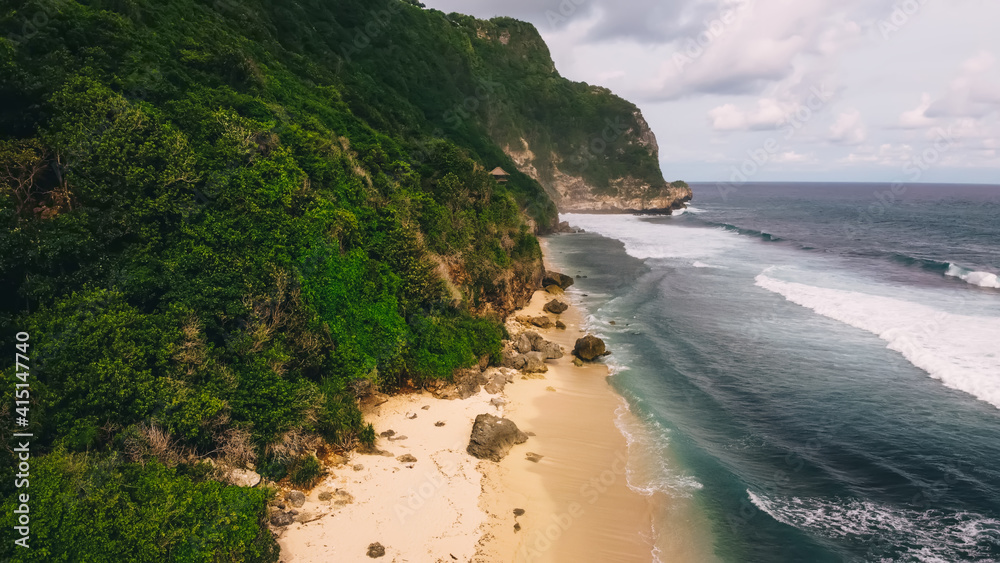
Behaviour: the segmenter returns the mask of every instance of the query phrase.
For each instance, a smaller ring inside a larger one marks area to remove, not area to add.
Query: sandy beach
[[[480,465],[486,476],[481,506],[489,516],[477,561],[531,561],[544,562],[597,561],[616,562],[651,561],[651,531],[651,507],[646,498],[628,488],[626,480],[627,443],[615,424],[616,417],[631,416],[623,407],[623,401],[607,384],[608,368],[600,363],[573,366],[571,354],[550,362],[544,379],[524,379],[505,389],[509,403],[506,416],[537,436],[515,449],[501,463]],[[537,332],[571,352],[575,340],[582,335],[583,312],[573,306],[559,317],[567,326],[566,330],[550,329]],[[542,306],[553,296],[538,291],[523,314],[530,316],[542,314]],[[524,508],[525,514],[516,519],[522,528],[515,532],[513,508]],[[525,459],[528,452],[543,456],[537,463]]]
[[[532,330],[563,347],[566,356],[548,362],[545,374],[526,374],[500,367],[512,381],[500,393],[491,394],[485,389],[465,400],[440,400],[427,392],[395,395],[366,415],[378,433],[395,434],[379,438],[376,455],[353,454],[308,494],[296,522],[279,532],[283,562],[370,561],[369,546],[385,549],[377,560],[400,562],[474,561],[478,562],[651,561],[651,505],[647,498],[629,489],[626,482],[627,443],[615,424],[617,418],[631,416],[607,382],[608,368],[600,362],[575,366],[571,353],[575,340],[582,335],[583,314],[566,294],[558,298],[571,305],[562,315],[548,315],[565,323],[566,329],[540,329],[519,325],[514,317],[543,315],[542,306],[554,296],[539,289],[528,305],[507,321],[513,337],[519,331]],[[500,463],[476,459],[466,452],[475,416],[486,413],[508,418],[530,436],[527,442],[514,446]]]
[[[492,397],[485,392],[466,400],[438,400],[428,393],[397,395],[378,407],[378,413],[369,417],[378,432],[395,431],[394,440],[379,437],[378,448],[393,455],[362,455],[355,452],[346,464],[333,469],[333,474],[312,490],[300,512],[321,511],[326,515],[312,522],[291,524],[281,535],[282,561],[292,563],[372,560],[366,555],[370,544],[378,543],[385,547],[385,555],[378,560],[403,562],[470,561],[475,553],[479,529],[486,517],[479,507],[482,474],[476,467],[480,462],[465,452],[474,417],[480,413],[498,411],[488,403]],[[319,500],[319,493],[340,489],[351,495],[351,501],[340,508]],[[396,459],[408,454],[416,458],[414,463]]]

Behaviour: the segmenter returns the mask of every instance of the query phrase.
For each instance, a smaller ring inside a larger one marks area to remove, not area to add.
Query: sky
[[[559,73],[570,79],[604,86],[639,106],[657,137],[665,179],[705,182],[795,181],[962,182],[1000,184],[1000,32],[1000,2],[986,0],[423,0],[431,8],[481,17],[510,16],[533,23],[547,42]]]

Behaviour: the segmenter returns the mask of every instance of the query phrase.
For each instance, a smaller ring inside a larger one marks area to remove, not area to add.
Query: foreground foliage
[[[114,455],[101,457],[67,453],[59,449],[35,463],[31,500],[31,510],[41,516],[33,519],[31,549],[17,551],[15,560],[48,563],[86,561],[96,563],[117,563],[123,561],[178,561],[193,562],[236,561],[253,563],[277,560],[277,547],[269,536],[261,533],[269,491],[262,489],[247,489],[223,485],[217,481],[193,479],[154,461],[144,466],[123,462]],[[15,500],[11,497],[2,505],[5,528],[12,529]]]

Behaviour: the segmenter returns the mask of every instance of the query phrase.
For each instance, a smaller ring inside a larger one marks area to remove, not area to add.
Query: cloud
[[[932,127],[938,125],[946,118],[957,119],[966,118],[979,119],[996,112],[1000,99],[1000,78],[996,68],[994,55],[988,51],[982,51],[961,64],[957,75],[951,81],[946,92],[935,99],[928,92],[922,95],[920,104],[916,108],[903,112],[899,118],[899,127],[911,129]]]
[[[855,145],[860,144],[867,139],[867,130],[860,113],[857,109],[853,109],[840,114],[831,126],[829,130],[829,140],[836,143],[848,145]]]
[[[771,162],[778,163],[798,163],[815,162],[816,160],[813,155],[800,154],[793,150],[779,153],[771,157]]]
[[[711,17],[715,8],[712,2],[679,1],[667,2],[660,0],[629,0],[628,2],[614,1],[596,1],[603,15],[590,31],[589,38],[596,41],[614,41],[624,38],[642,43],[653,44],[669,43],[699,31],[702,21]],[[567,0],[571,2],[592,2],[596,0]]]
[[[725,104],[712,109],[707,113],[714,130],[721,131],[738,131],[772,129],[778,129],[786,120],[788,114],[796,108],[773,98],[763,98],[758,100],[756,108],[749,110],[742,110],[733,104]]]
[[[874,164],[882,166],[895,166],[900,167],[912,160],[914,153],[914,147],[908,144],[884,143],[878,146],[869,145],[859,146],[845,157],[841,158],[838,162],[844,164]]]
[[[995,68],[995,57],[990,51],[982,51],[961,64],[959,75],[950,82],[948,91],[940,98],[936,100],[926,109],[927,117],[982,117],[996,110],[997,105],[1000,101],[1000,78]]]
[[[810,74],[825,74],[828,60],[844,49],[859,42],[863,36],[863,26],[856,20],[852,10],[860,5],[859,0],[815,0],[808,2],[793,2],[789,0],[755,0],[726,4],[717,4],[719,10],[714,18],[704,21],[698,33],[675,41],[673,52],[661,66],[659,76],[647,86],[648,96],[653,99],[671,100],[698,94],[744,94],[759,93],[769,86]]]
[[[901,113],[898,121],[899,127],[906,129],[912,129],[929,127],[934,125],[936,121],[925,114],[932,104],[931,98],[930,94],[924,92],[921,97],[921,101],[916,108]]]

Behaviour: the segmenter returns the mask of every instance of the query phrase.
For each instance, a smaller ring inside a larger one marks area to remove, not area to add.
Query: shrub
[[[492,362],[498,363],[502,348],[503,328],[497,321],[487,318],[475,318],[465,314],[421,318],[415,321],[414,326],[416,345],[411,357],[411,372],[419,377],[440,379],[450,377],[455,370],[473,365],[483,356],[489,356]]]
[[[105,290],[90,290],[74,294],[32,315],[28,325],[33,340],[41,344],[36,346],[34,373],[43,387],[40,397],[45,412],[46,432],[49,436],[70,436],[74,448],[84,448],[92,443],[97,423],[111,422],[123,427],[147,419],[168,401],[165,376],[174,344],[179,338],[179,333],[167,317],[142,313],[127,303],[122,294]]]
[[[308,455],[301,459],[290,472],[290,482],[295,485],[306,488],[311,488],[324,473],[323,465],[315,455]]]
[[[373,448],[377,438],[374,427],[371,423],[364,425],[364,426],[358,436],[359,442],[366,447]]]
[[[196,481],[154,461],[143,466],[124,462],[115,455],[74,454],[58,449],[51,454],[34,459],[32,466],[31,493],[31,549],[14,551],[13,542],[4,542],[0,555],[26,562],[71,562],[116,563],[126,561],[202,562],[226,561],[248,561],[271,563],[278,561],[278,547],[264,520],[271,492],[264,489],[226,486],[214,481]],[[14,524],[15,499],[12,495],[3,502],[3,526],[9,530]]]

